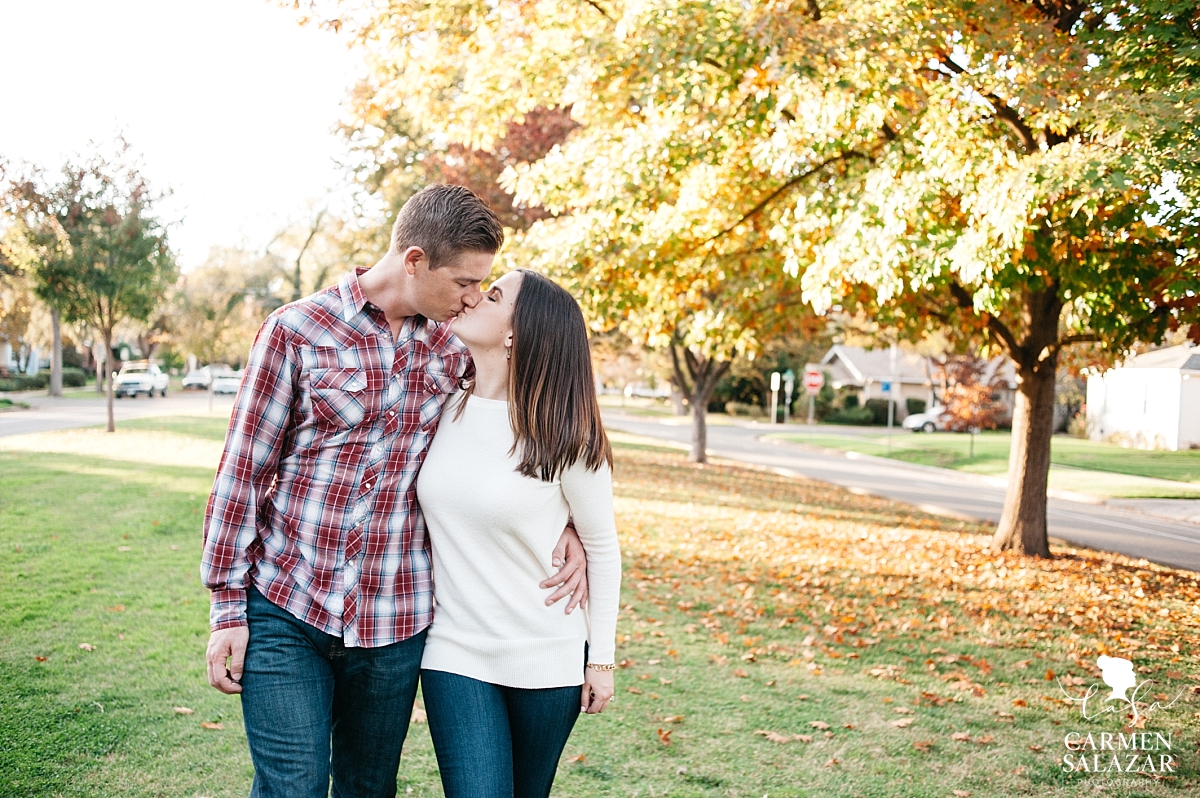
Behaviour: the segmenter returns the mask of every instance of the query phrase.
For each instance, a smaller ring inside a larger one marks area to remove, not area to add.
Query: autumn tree
[[[367,52],[378,82],[370,101],[436,124],[440,137],[487,150],[511,122],[538,107],[568,107],[579,128],[534,163],[512,165],[500,180],[519,202],[547,211],[518,241],[519,250],[577,276],[576,287],[603,318],[681,341],[716,363],[739,345],[751,352],[773,308],[789,308],[796,278],[814,309],[866,310],[899,333],[917,337],[944,326],[967,345],[1010,355],[1019,375],[1008,495],[993,547],[1048,556],[1045,515],[1055,364],[1063,348],[1095,340],[1115,351],[1196,317],[1198,299],[1194,196],[1197,174],[1197,11],[1194,3],[1166,0],[1142,4],[999,0],[985,3],[875,1],[744,3],[730,1],[442,4],[371,0],[344,7],[336,2],[305,3],[327,24],[349,28]]]
[[[107,430],[114,431],[111,355],[114,329],[125,320],[145,321],[153,312],[175,276],[176,268],[162,223],[152,214],[157,197],[130,159],[129,146],[122,141],[112,158],[95,154],[82,163],[66,163],[58,179],[46,182],[35,175],[17,187],[16,206],[24,211],[27,231],[45,231],[54,242],[36,250],[44,256],[33,268],[38,293],[61,312],[65,321],[86,323],[97,331],[104,343],[104,373],[107,383]]]
[[[949,417],[947,426],[951,431],[963,432],[981,429],[995,429],[1007,419],[1008,411],[998,394],[1003,385],[1003,377],[989,360],[968,355],[949,356],[938,364],[939,377],[944,387],[941,391],[941,401]]]

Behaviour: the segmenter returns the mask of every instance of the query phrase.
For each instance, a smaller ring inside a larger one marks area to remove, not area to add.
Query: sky
[[[33,162],[54,170],[71,154],[85,152],[93,141],[110,147],[120,133],[141,157],[144,172],[156,187],[173,192],[162,208],[163,218],[174,222],[170,239],[185,269],[203,261],[211,246],[246,244],[260,247],[290,218],[300,218],[311,203],[319,203],[346,181],[334,161],[345,148],[333,131],[348,91],[363,70],[361,61],[334,33],[298,26],[293,13],[265,0],[0,0],[0,151],[0,159]]]

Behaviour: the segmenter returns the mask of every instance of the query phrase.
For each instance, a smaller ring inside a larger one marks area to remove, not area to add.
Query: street
[[[759,440],[769,426],[708,425],[708,451],[710,455],[766,467],[788,475],[801,476],[837,485],[850,490],[904,502],[927,512],[961,518],[998,523],[1005,489],[979,477],[959,472],[850,453],[832,453],[788,443]],[[1143,514],[1109,504],[1094,504],[1051,497],[1048,510],[1049,535],[1071,545],[1114,552],[1178,568],[1200,572],[1200,525]],[[614,408],[605,408],[604,417],[607,428],[689,445],[692,426],[627,415]]]
[[[73,394],[63,398],[50,398],[43,393],[12,396],[17,400],[32,406],[29,410],[16,409],[0,412],[0,437],[13,435],[101,425],[106,423],[106,405],[103,396],[92,394]],[[114,416],[118,426],[123,420],[158,415],[184,415],[207,414],[211,403],[208,393],[173,391],[166,397],[119,399],[114,401]],[[233,395],[212,396],[212,408],[214,412],[230,412],[233,401]]]

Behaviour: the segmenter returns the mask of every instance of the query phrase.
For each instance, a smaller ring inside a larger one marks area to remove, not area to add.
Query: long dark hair
[[[509,414],[516,441],[510,453],[519,453],[519,473],[549,482],[581,458],[589,469],[597,470],[603,465],[612,466],[612,452],[602,421],[595,388],[586,325],[579,305],[566,290],[541,274],[521,268],[522,281],[512,312],[513,345],[509,369]]]

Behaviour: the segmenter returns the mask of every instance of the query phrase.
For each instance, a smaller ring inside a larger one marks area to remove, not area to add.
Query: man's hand
[[[240,683],[242,675],[249,634],[246,625],[218,630],[211,633],[206,655],[208,680],[211,686],[226,694],[239,694],[242,690]]]
[[[565,611],[569,615],[572,610],[586,602],[588,591],[586,571],[586,555],[582,544],[573,526],[567,525],[552,554],[552,561],[555,566],[562,566],[557,573],[540,583],[541,588],[559,588],[546,599],[546,605],[550,606],[570,594],[570,599]]]

